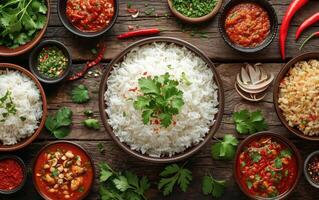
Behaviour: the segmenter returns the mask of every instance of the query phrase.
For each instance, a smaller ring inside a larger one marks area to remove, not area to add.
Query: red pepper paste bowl
[[[17,156],[13,155],[5,155],[0,157],[0,194],[12,194],[22,189],[25,184],[27,177],[26,167],[22,159]]]
[[[287,139],[279,134],[274,133],[267,131],[254,134],[248,137],[241,142],[237,149],[233,171],[235,180],[243,193],[251,199],[260,200],[278,200],[286,198],[294,190],[297,185],[303,170],[301,157],[299,152],[295,145]]]
[[[111,2],[113,5],[113,14],[112,18],[108,20],[108,24],[102,27],[96,27],[102,25],[96,24],[99,20],[98,17],[105,15],[108,11],[105,10],[100,12],[100,13],[94,10],[94,5],[90,7],[91,6],[84,3],[90,1],[74,0],[58,0],[58,15],[62,23],[69,31],[78,36],[88,38],[92,38],[97,37],[102,35],[111,29],[115,23],[118,16],[119,10],[119,4],[118,0],[96,0],[96,2],[104,1],[105,2]],[[79,13],[77,13],[81,10],[87,12],[91,19],[86,18]],[[67,8],[72,6],[73,1],[72,13],[67,14]]]
[[[304,174],[308,182],[314,187],[318,189],[319,189],[319,177],[317,173],[315,171],[319,170],[319,165],[318,167],[319,159],[319,150],[313,152],[309,155],[308,155],[304,163]],[[315,178],[316,180],[313,179]]]

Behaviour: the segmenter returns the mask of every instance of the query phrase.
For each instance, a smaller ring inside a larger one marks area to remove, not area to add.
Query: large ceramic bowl
[[[100,86],[99,93],[99,108],[102,119],[103,124],[107,132],[118,145],[129,154],[134,156],[145,161],[160,163],[176,162],[186,158],[192,155],[198,151],[209,141],[217,130],[221,122],[222,117],[224,108],[224,93],[221,81],[213,63],[210,60],[203,52],[196,47],[182,40],[177,39],[168,37],[154,37],[139,41],[133,44],[128,47],[117,56],[112,61],[108,66],[107,70],[103,74]],[[187,149],[183,152],[175,155],[171,157],[162,157],[158,158],[149,156],[141,153],[137,151],[131,150],[129,146],[121,142],[118,137],[114,134],[113,130],[109,123],[107,122],[109,118],[105,110],[108,107],[105,105],[104,94],[107,89],[107,81],[110,74],[114,67],[114,65],[122,61],[126,54],[130,52],[133,48],[147,44],[155,42],[160,42],[173,43],[180,46],[184,47],[193,52],[207,63],[208,67],[213,71],[214,75],[214,80],[218,88],[218,102],[219,100],[218,113],[214,117],[215,123],[211,126],[209,131],[202,142]]]
[[[47,105],[46,96],[44,91],[40,83],[34,75],[24,68],[14,64],[8,63],[0,63],[0,70],[9,70],[18,71],[31,79],[35,83],[39,90],[41,95],[42,105],[42,111],[43,109],[42,117],[39,123],[38,127],[35,131],[31,136],[21,140],[16,144],[12,145],[6,145],[0,144],[0,152],[4,152],[13,151],[20,149],[28,145],[34,140],[37,138],[43,128],[45,124],[47,113]]]
[[[9,48],[5,46],[0,46],[0,56],[4,56],[8,57],[20,55],[30,50],[36,45],[38,44],[44,35],[46,31],[49,22],[50,14],[50,1],[48,0],[46,0],[47,8],[46,21],[44,26],[36,35],[31,41],[27,43],[16,48]]]
[[[279,107],[278,101],[279,97],[279,93],[280,87],[279,89],[280,84],[283,79],[287,74],[292,67],[298,62],[307,60],[311,59],[315,59],[319,60],[319,52],[308,52],[310,53],[306,53],[299,55],[288,62],[281,70],[277,76],[274,83],[273,88],[274,88],[273,93],[273,100],[275,109],[278,117],[284,126],[290,131],[296,135],[304,139],[308,140],[319,141],[319,136],[308,136],[303,134],[303,132],[298,129],[299,128],[289,126],[288,122],[287,121],[283,115],[282,111]]]

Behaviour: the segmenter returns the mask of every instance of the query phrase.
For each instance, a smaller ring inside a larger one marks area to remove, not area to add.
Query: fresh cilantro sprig
[[[224,192],[224,191],[226,187],[226,181],[224,180],[217,180],[210,176],[207,175],[203,177],[202,182],[202,191],[204,195],[210,195],[215,198],[217,198],[221,197]]]
[[[99,180],[101,184],[100,187],[99,192],[102,200],[124,200],[128,199],[133,200],[146,200],[145,193],[149,188],[150,184],[147,178],[144,176],[140,178],[135,174],[129,171],[125,171],[124,173],[115,171],[106,163],[104,162],[99,164],[100,171],[100,175]]]
[[[57,113],[51,116],[48,116],[48,117],[45,124],[46,127],[56,138],[61,139],[65,137],[69,134],[70,130],[70,127],[69,127],[72,123],[72,112],[69,108],[63,107],[58,110]]]
[[[100,129],[100,125],[98,120],[97,119],[89,118],[85,120],[84,119],[83,123],[86,127],[91,129],[98,130]]]
[[[236,125],[236,130],[241,134],[251,134],[260,131],[267,130],[268,126],[260,110],[253,112],[249,112],[247,109],[236,112],[233,114],[233,118]]]
[[[218,160],[232,160],[235,154],[237,144],[238,146],[238,140],[232,135],[228,134],[226,135],[225,135],[222,141],[218,141],[218,142],[212,145],[211,152],[213,159]]]
[[[143,124],[148,124],[152,118],[159,119],[160,123],[163,127],[169,127],[173,120],[173,115],[178,114],[184,104],[183,97],[183,92],[178,89],[179,82],[175,80],[170,79],[169,73],[165,73],[164,75],[158,76],[153,77],[155,78],[147,77],[148,78],[143,77],[138,80],[139,87],[142,95],[138,96],[134,103],[135,109],[142,111]]]
[[[192,179],[192,172],[184,167],[185,163],[182,167],[176,164],[171,164],[173,165],[168,165],[160,174],[161,178],[162,177],[158,185],[158,189],[163,191],[163,195],[166,196],[172,193],[173,189],[176,184],[177,183],[180,188],[183,192],[186,192],[190,183]]]
[[[84,85],[81,84],[77,86],[72,89],[71,94],[71,98],[74,103],[85,103],[89,101],[90,99],[89,93],[87,87]]]

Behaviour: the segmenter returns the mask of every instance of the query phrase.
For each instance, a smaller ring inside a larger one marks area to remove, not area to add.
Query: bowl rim
[[[63,44],[63,43],[56,40],[43,40],[39,45],[34,48],[29,57],[29,68],[30,70],[37,79],[44,83],[51,84],[57,83],[65,79],[68,75],[71,69],[72,63],[72,59],[70,51],[67,46]],[[57,78],[47,78],[43,75],[42,77],[41,74],[36,68],[37,61],[37,57],[42,49],[48,46],[56,46],[61,50],[62,50],[64,55],[67,57],[68,61],[68,65],[66,69],[64,70],[63,75]]]
[[[303,171],[307,181],[314,187],[319,189],[319,184],[314,183],[310,177],[308,172],[307,169],[307,165],[312,157],[317,156],[319,156],[319,150],[318,150],[316,151],[315,151],[308,155],[304,162],[304,166]]]
[[[283,136],[277,133],[275,133],[271,131],[261,131],[263,132],[258,132],[247,137],[240,143],[236,151],[233,167],[233,173],[235,181],[239,187],[242,192],[247,196],[252,199],[259,200],[278,200],[287,198],[295,188],[297,185],[301,176],[302,170],[302,159],[299,151],[297,148],[290,140]],[[239,178],[237,172],[237,161],[244,146],[251,141],[256,138],[262,137],[263,136],[269,136],[273,138],[275,138],[280,141],[293,151],[296,158],[298,168],[296,178],[293,184],[288,191],[278,196],[271,198],[265,198],[257,196],[255,196],[249,193],[244,189],[239,180]]]
[[[123,149],[127,153],[138,159],[149,162],[156,163],[168,163],[180,161],[189,157],[197,152],[211,139],[218,129],[221,123],[224,110],[224,91],[222,83],[216,68],[212,61],[198,48],[191,44],[183,40],[175,38],[169,37],[152,37],[140,40],[132,44],[118,54],[108,65],[107,69],[103,73],[100,84],[99,91],[99,110],[101,117],[105,130],[111,137],[115,143]],[[218,113],[214,117],[215,122],[210,128],[203,141],[186,149],[185,151],[177,154],[171,157],[152,157],[134,150],[130,149],[130,147],[124,143],[122,143],[119,139],[114,133],[111,127],[107,121],[108,117],[105,111],[106,105],[105,106],[104,94],[107,87],[106,83],[110,74],[113,69],[114,65],[122,60],[124,56],[134,48],[140,46],[147,44],[153,43],[154,42],[162,42],[173,43],[185,47],[203,59],[208,65],[208,66],[212,71],[214,75],[214,80],[218,88],[218,99],[219,103],[218,108]]]
[[[53,146],[57,144],[67,144],[75,147],[81,150],[88,158],[91,164],[92,170],[92,182],[88,189],[86,193],[82,193],[84,194],[77,200],[82,200],[86,198],[89,194],[94,184],[95,178],[95,172],[96,172],[93,159],[91,157],[88,151],[80,145],[78,143],[70,141],[62,140],[58,141],[50,142],[41,147],[41,148],[36,155],[33,160],[32,169],[32,180],[36,189],[36,190],[41,197],[47,200],[52,200],[46,196],[36,183],[35,176],[36,176],[34,172],[35,171],[35,167],[41,153],[47,149],[48,147]]]
[[[278,18],[275,10],[271,3],[266,0],[228,0],[222,9],[218,21],[218,28],[221,35],[224,41],[233,49],[238,51],[242,53],[255,53],[260,51],[266,48],[272,43],[275,38],[277,34],[278,28]],[[226,30],[225,32],[224,21],[228,10],[241,3],[255,3],[267,11],[271,23],[270,32],[268,36],[266,38],[261,44],[257,46],[252,48],[248,48],[242,47],[231,42],[227,35]]]
[[[16,193],[17,192],[23,188],[26,182],[27,178],[27,173],[26,166],[23,160],[19,157],[15,155],[9,154],[6,155],[4,155],[0,156],[0,161],[6,159],[12,159],[18,162],[21,167],[23,171],[23,178],[20,184],[20,185],[15,188],[11,190],[1,190],[0,188],[0,194],[6,194],[4,195]]]
[[[284,116],[283,117],[282,111],[279,107],[278,101],[279,95],[279,89],[280,83],[284,77],[286,77],[287,74],[290,68],[294,67],[294,65],[298,62],[306,60],[315,59],[317,58],[319,61],[319,54],[318,50],[313,52],[308,52],[300,54],[296,56],[283,66],[276,77],[274,81],[273,88],[273,100],[276,113],[281,122],[288,130],[296,135],[301,138],[304,139],[312,141],[319,141],[319,136],[308,136],[303,134],[303,132],[298,129],[294,127],[290,127],[287,121]]]
[[[45,0],[45,1],[47,5],[46,21],[44,27],[40,30],[38,32],[32,40],[27,43],[16,48],[16,49],[21,48],[21,50],[18,50],[10,52],[1,52],[0,50],[0,56],[9,57],[13,56],[17,56],[25,53],[30,50],[40,42],[40,41],[43,37],[45,33],[49,23],[51,13],[50,4],[50,0]],[[4,45],[3,47],[5,47]]]
[[[218,12],[220,9],[223,3],[223,0],[217,0],[217,2],[215,6],[211,11],[211,12],[201,17],[191,18],[193,17],[188,17],[184,15],[175,9],[172,3],[172,0],[167,0],[168,6],[172,13],[179,19],[187,23],[203,23],[209,20],[214,17],[214,16],[218,14]]]
[[[66,14],[65,16],[65,12],[62,12],[63,6],[66,7],[65,5],[68,0],[58,0],[57,3],[57,10],[59,18],[62,23],[64,27],[72,33],[78,36],[85,38],[93,38],[98,37],[109,31],[114,25],[118,17],[119,11],[119,0],[113,0],[114,2],[114,8],[115,6],[114,14],[110,23],[105,27],[101,30],[96,32],[85,32],[80,30],[75,27],[70,23],[66,20],[68,20]]]
[[[47,104],[46,95],[42,86],[35,76],[30,72],[24,68],[18,65],[10,63],[0,63],[0,70],[8,69],[11,70],[18,71],[23,74],[29,78],[34,82],[38,89],[40,93],[42,102],[42,116],[38,127],[32,135],[26,138],[22,139],[22,143],[21,141],[13,145],[0,145],[0,152],[4,152],[15,151],[25,147],[34,141],[38,136],[41,132],[44,127],[47,116]]]

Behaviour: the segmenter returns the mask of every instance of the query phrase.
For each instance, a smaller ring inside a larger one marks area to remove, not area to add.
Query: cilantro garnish
[[[283,164],[280,157],[276,157],[274,163],[275,167],[278,169],[282,168]]]
[[[251,159],[254,163],[257,163],[261,160],[262,156],[256,151],[252,151],[254,152],[250,152],[249,155]]]
[[[179,185],[180,189],[184,192],[186,192],[190,183],[192,179],[192,172],[185,168],[184,167],[185,163],[184,165],[180,167],[180,166],[176,164],[172,164],[165,167],[165,168],[160,174],[161,178],[162,177],[158,185],[158,189],[163,191],[163,195],[166,196],[172,193],[174,187],[176,183]]]
[[[202,191],[204,195],[212,195],[212,197],[217,198],[221,197],[224,192],[226,185],[226,181],[224,180],[217,180],[212,177],[213,176],[207,176],[207,175],[203,177],[202,184]]]
[[[101,154],[104,154],[105,150],[104,145],[103,143],[98,143],[97,146],[98,149]]]
[[[68,108],[62,107],[64,108],[60,108],[55,115],[49,116],[48,117],[45,124],[46,128],[57,138],[60,139],[65,137],[69,134],[70,130],[69,126],[71,125],[72,121],[72,111]]]
[[[211,152],[213,159],[220,160],[230,160],[234,157],[237,144],[238,144],[238,140],[233,136],[228,134],[224,136],[223,141],[220,141],[212,145]]]
[[[91,129],[98,130],[100,129],[100,125],[98,120],[96,119],[89,118],[89,119],[84,120],[83,123],[86,127]]]
[[[247,110],[242,110],[238,112],[233,113],[233,118],[236,125],[236,130],[241,134],[251,134],[260,131],[266,130],[268,127],[263,116],[262,115],[261,111],[250,112]]]
[[[89,101],[90,99],[88,90],[86,86],[82,85],[77,85],[79,86],[74,87],[72,91],[71,92],[71,98],[74,103],[85,103]]]
[[[159,119],[160,123],[163,127],[169,127],[173,120],[173,115],[178,114],[184,104],[183,97],[183,92],[178,89],[179,82],[170,79],[170,74],[166,73],[160,76],[155,76],[154,78],[148,77],[147,78],[143,77],[138,80],[139,87],[142,95],[137,97],[137,98],[134,102],[135,109],[142,111],[143,124],[148,124],[152,118]]]
[[[12,92],[9,90],[7,90],[4,96],[0,97],[0,108],[4,109],[6,111],[2,113],[2,120],[1,118],[0,122],[4,122],[10,114],[15,115],[17,111],[14,103],[12,97]],[[25,119],[24,120],[20,118],[23,122]]]

